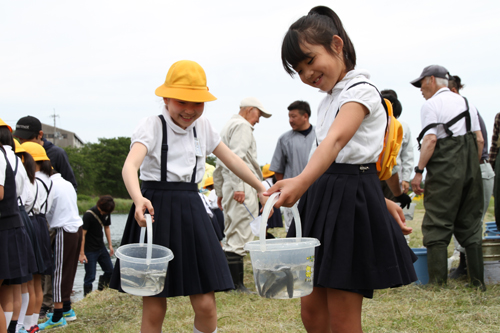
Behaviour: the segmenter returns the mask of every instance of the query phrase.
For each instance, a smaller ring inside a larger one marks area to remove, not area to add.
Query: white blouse
[[[203,156],[197,156],[197,166],[195,180],[196,184],[202,180],[205,170],[205,164],[206,156],[210,154],[219,144],[221,140],[219,135],[206,118],[202,116],[184,130],[174,123],[165,107],[162,107],[162,113],[166,121],[167,137],[168,143],[167,166],[167,181],[172,182],[190,182],[195,164],[195,141],[193,127],[195,127]],[[140,179],[144,181],[161,181],[161,157],[162,135],[162,122],[158,116],[154,115],[141,120],[134,132],[131,138],[131,145],[138,142],[144,145],[147,149],[147,154],[140,168]]]
[[[318,110],[316,133],[318,144],[322,142],[326,137],[328,132],[336,117],[338,111],[345,103],[354,102],[364,105],[370,111],[365,117],[357,131],[351,139],[339,153],[336,159],[336,163],[359,164],[375,163],[378,159],[379,155],[382,151],[386,125],[387,121],[385,109],[382,104],[379,92],[372,86],[368,84],[360,84],[347,90],[351,86],[358,82],[368,82],[373,84],[369,79],[370,75],[366,71],[360,70],[353,70],[348,72],[344,78],[336,84],[331,93],[326,96],[320,104]],[[313,144],[313,151],[316,147],[316,141]]]

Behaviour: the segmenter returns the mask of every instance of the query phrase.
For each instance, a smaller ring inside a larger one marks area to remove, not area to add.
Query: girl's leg
[[[29,300],[28,307],[26,311],[26,315],[32,315],[35,311],[37,298],[36,295],[34,281],[34,277],[33,280],[27,282],[27,286],[29,295]]]
[[[357,293],[334,289],[327,288],[328,312],[329,310],[331,330],[332,333],[343,332],[362,333],[361,318],[363,296]]]
[[[13,285],[12,292],[13,290],[13,315],[12,320],[18,320],[21,309],[22,299],[21,290],[21,286],[20,284],[18,285]]]
[[[29,303],[29,296],[28,283],[23,283],[21,286],[21,295],[22,299],[20,312],[18,320],[18,326],[16,329],[16,333],[19,328],[26,326],[25,325],[25,318],[27,311],[27,310]]]
[[[7,333],[6,324],[7,326],[6,322],[4,312],[2,307],[0,303],[0,333]],[[3,281],[4,280],[0,280],[0,286],[2,285]],[[0,291],[0,297],[2,293],[2,292],[1,288]]]
[[[321,333],[330,332],[330,321],[328,309],[327,288],[314,287],[313,292],[309,295],[301,298],[301,313],[302,321],[307,332],[312,333],[317,332]]]
[[[33,313],[35,314],[39,314],[42,305],[43,299],[43,291],[41,279],[41,275],[36,273],[33,277],[34,285],[34,289],[36,297],[35,308]]]
[[[13,312],[13,290],[12,285],[2,285],[0,288],[0,301],[4,314],[6,321],[6,325],[10,325],[9,324],[12,318]]]
[[[141,332],[148,333],[160,333],[162,328],[162,324],[166,313],[167,305],[166,298],[162,297],[143,297],[143,310],[142,317]]]
[[[210,293],[202,294],[190,295],[190,299],[193,309],[195,313],[194,324],[195,328],[200,331],[206,333],[211,333],[215,331],[217,327],[217,316],[215,296],[214,292],[208,292]]]

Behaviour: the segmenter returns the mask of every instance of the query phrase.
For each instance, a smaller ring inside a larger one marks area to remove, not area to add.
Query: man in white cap
[[[453,233],[459,242],[465,248],[470,281],[470,285],[485,290],[482,245],[482,234],[481,218],[483,207],[483,192],[479,162],[484,142],[480,128],[476,109],[463,97],[450,91],[448,87],[450,75],[444,67],[436,65],[425,67],[420,77],[410,83],[420,89],[426,101],[421,110],[421,123],[423,129],[417,139],[419,146],[422,139],[419,162],[415,169],[416,174],[411,183],[413,191],[417,194],[424,193],[424,205],[426,212],[422,223],[423,243],[427,248],[428,270],[430,283],[447,283],[447,249]],[[426,169],[425,190],[420,187],[423,170]]]
[[[236,290],[243,292],[248,292],[243,283],[243,258],[246,253],[243,248],[246,243],[253,240],[250,223],[258,214],[258,201],[256,191],[228,169],[222,162],[218,161],[213,175],[215,191],[218,197],[218,202],[224,214],[225,227],[224,232],[226,239],[223,246]],[[243,160],[257,177],[262,180],[262,173],[257,160],[256,142],[253,133],[254,127],[261,117],[269,118],[272,114],[264,108],[261,102],[252,96],[241,100],[239,113],[235,115],[226,123],[221,132],[221,140],[237,155]]]

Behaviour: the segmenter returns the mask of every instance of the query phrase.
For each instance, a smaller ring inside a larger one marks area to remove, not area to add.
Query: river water
[[[128,214],[111,214],[111,224],[110,229],[111,233],[111,237],[114,250],[116,251],[120,245]],[[72,301],[76,301],[83,298],[83,284],[85,273],[84,265],[79,263],[77,269],[73,287],[74,292],[72,296]],[[97,290],[99,276],[103,274],[103,273],[98,263],[96,269],[96,278],[93,284],[93,290]],[[111,258],[114,265],[117,256],[114,256]],[[104,236],[104,242],[107,247],[107,242]]]

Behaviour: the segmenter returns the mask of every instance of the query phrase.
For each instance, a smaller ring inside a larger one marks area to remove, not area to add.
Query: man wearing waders
[[[250,223],[258,214],[258,203],[257,192],[227,168],[219,159],[213,177],[215,190],[218,197],[219,207],[223,210],[225,227],[224,232],[226,238],[223,242],[223,249],[226,255],[234,285],[237,291],[248,293],[248,289],[243,284],[244,265],[243,260],[246,253],[243,248],[246,243],[253,240],[254,236],[251,231]],[[241,101],[239,114],[234,115],[225,125],[220,133],[222,141],[237,155],[243,160],[254,174],[262,181],[262,173],[257,160],[256,142],[253,133],[254,125],[258,123],[261,116],[268,118],[272,116],[256,98],[248,97]]]
[[[453,234],[466,251],[466,255],[470,285],[485,290],[482,250],[482,232],[481,219],[483,208],[483,192],[479,162],[484,142],[480,129],[477,111],[469,108],[468,101],[463,97],[450,91],[448,87],[449,73],[443,66],[432,65],[425,68],[419,78],[413,80],[411,84],[421,89],[422,94],[426,100],[421,110],[421,121],[423,129],[417,139],[420,147],[420,158],[415,170],[416,175],[410,184],[417,195],[424,192],[424,201],[425,213],[422,225],[423,243],[427,248],[427,252],[429,279],[431,283],[442,284],[447,282],[447,248]],[[425,190],[420,187],[423,170],[426,169]]]

